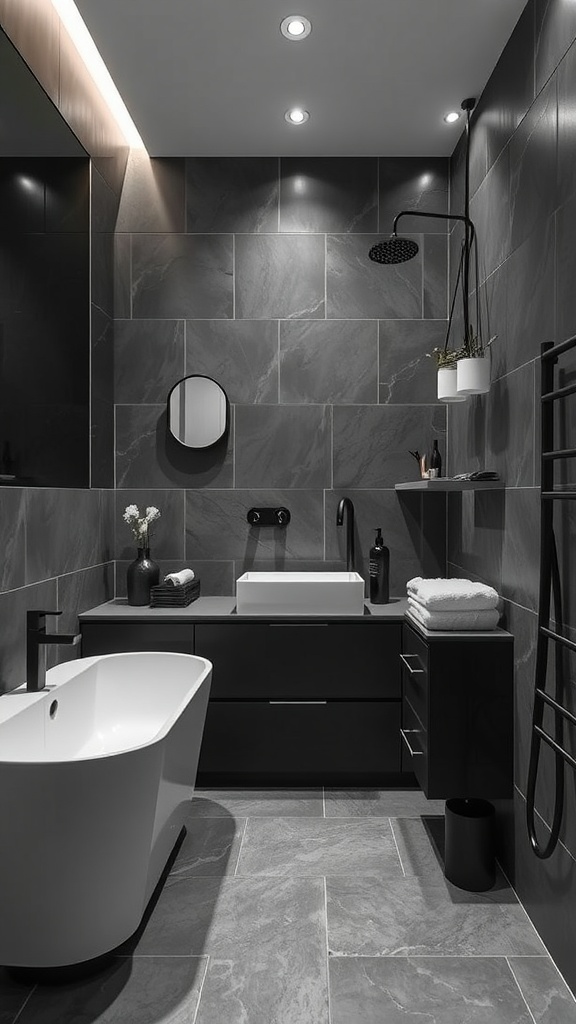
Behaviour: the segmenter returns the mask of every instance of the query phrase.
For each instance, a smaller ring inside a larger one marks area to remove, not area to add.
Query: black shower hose
[[[563,814],[564,794],[564,761],[559,753],[555,752],[555,788],[553,820],[548,840],[543,846],[537,837],[535,823],[535,795],[542,738],[536,731],[535,726],[543,727],[543,722],[545,702],[535,693],[532,722],[532,734],[526,798],[526,816],[529,838],[534,854],[541,860],[549,858],[557,847]],[[551,580],[555,614],[556,632],[562,635],[563,627],[563,616],[559,566],[555,536],[552,531],[551,540]],[[539,630],[538,634],[535,679],[535,689],[545,690],[547,667],[548,638]],[[559,644],[555,650],[554,662],[555,676],[555,699],[560,705],[564,687],[564,661],[562,649]],[[558,745],[562,747],[563,731],[563,719],[559,711],[554,711],[555,739]]]

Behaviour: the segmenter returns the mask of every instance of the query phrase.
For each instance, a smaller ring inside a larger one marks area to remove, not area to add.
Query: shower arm
[[[406,216],[423,217],[447,220],[456,220],[464,223],[470,231],[470,245],[472,245],[475,235],[474,225],[470,218],[464,215],[446,214],[415,210],[405,210],[400,212],[394,217],[393,228],[393,235],[397,234],[396,230],[399,219]]]

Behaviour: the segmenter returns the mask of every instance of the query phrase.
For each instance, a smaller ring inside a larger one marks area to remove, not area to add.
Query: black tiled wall
[[[506,625],[515,634],[515,796],[513,804],[500,807],[508,870],[515,878],[518,892],[550,951],[574,989],[576,980],[573,952],[576,941],[576,922],[567,909],[576,899],[576,810],[574,773],[566,767],[565,813],[560,845],[549,861],[538,861],[529,847],[525,822],[525,801],[534,683],[539,567],[539,392],[541,343],[560,341],[576,333],[575,302],[576,248],[574,244],[576,173],[573,111],[576,94],[576,19],[573,6],[557,0],[530,0],[479,102],[472,129],[471,214],[479,232],[481,300],[486,337],[498,334],[492,346],[492,386],[489,394],[449,408],[450,472],[455,473],[478,468],[499,470],[507,486],[504,491],[449,496],[448,564],[450,575],[477,577],[495,586],[505,598]],[[568,622],[576,627],[573,557],[576,521],[567,503],[559,503],[558,532]],[[537,797],[542,837],[551,821],[554,774],[552,753],[543,748]],[[576,447],[574,398],[567,399],[559,410],[557,447]],[[451,160],[451,194],[455,210],[462,201],[462,143]],[[566,703],[575,707],[574,659],[568,655]],[[574,361],[564,361],[563,384],[574,379]],[[567,482],[574,467],[570,462],[556,479]],[[567,734],[566,743],[574,751],[574,737]]]
[[[431,534],[422,545],[422,502],[396,497],[394,483],[415,478],[417,467],[408,449],[429,450],[435,436],[446,449],[446,411],[436,400],[434,367],[425,355],[444,338],[447,310],[447,225],[414,216],[402,226],[420,239],[420,253],[410,264],[386,267],[372,263],[367,254],[374,242],[391,231],[394,214],[402,209],[448,210],[448,160],[439,159],[314,158],[149,159],[132,153],[127,170],[116,233],[115,384],[116,420],[116,541],[118,593],[124,593],[126,561],[133,555],[130,534],[120,518],[127,503],[156,504],[163,512],[153,543],[153,554],[168,568],[188,562],[200,572],[204,594],[233,594],[237,577],[248,568],[342,567],[344,536],[335,526],[337,499],[348,493],[356,507],[358,567],[365,575],[373,528],[381,525],[391,552],[392,593],[401,594],[411,574],[445,572],[445,523],[443,502],[425,507]],[[214,452],[194,453],[166,439],[166,398],[175,381],[190,372],[214,376],[224,387],[232,404],[229,443]],[[249,528],[245,511],[254,505],[288,505],[293,517],[286,531]]]

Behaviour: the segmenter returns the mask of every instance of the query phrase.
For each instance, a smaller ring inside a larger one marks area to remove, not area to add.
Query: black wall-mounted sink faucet
[[[47,634],[45,619],[46,615],[62,615],[61,611],[27,610],[26,650],[26,692],[38,692],[46,687],[46,645],[77,645],[81,639],[81,634]]]
[[[352,500],[347,497],[343,497],[338,504],[337,515],[337,526],[342,526],[344,521],[344,514],[346,511],[346,568],[350,571],[354,571],[354,506]]]

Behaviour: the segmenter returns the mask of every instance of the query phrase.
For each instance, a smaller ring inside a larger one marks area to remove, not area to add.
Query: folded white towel
[[[448,611],[442,612],[430,611],[409,596],[408,601],[408,612],[416,621],[427,629],[431,630],[454,631],[458,630],[467,631],[489,631],[495,629],[501,616],[497,609]]]
[[[181,586],[192,581],[195,577],[195,572],[187,567],[179,572],[169,574],[164,577],[164,582],[176,586]]]
[[[415,577],[406,583],[408,595],[414,598],[431,611],[450,611],[471,610],[475,611],[493,609],[497,607],[499,596],[495,589],[487,585],[463,579],[424,579],[420,577]]]

